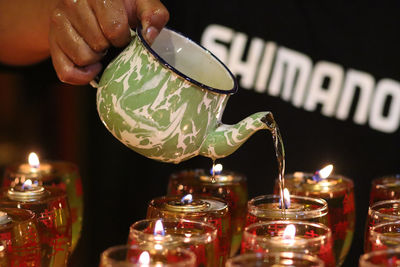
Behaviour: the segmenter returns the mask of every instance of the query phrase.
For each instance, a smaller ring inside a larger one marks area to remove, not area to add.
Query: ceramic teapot
[[[164,162],[178,163],[198,155],[205,156],[214,159],[228,156],[241,146],[252,134],[261,129],[270,129],[270,125],[265,122],[273,115],[269,112],[262,112],[254,114],[233,125],[226,125],[221,123],[221,118],[229,96],[237,91],[237,83],[233,75],[225,65],[209,51],[181,34],[169,28],[164,28],[151,46],[144,39],[138,27],[130,44],[107,66],[102,75],[97,90],[97,107],[100,118],[108,130],[120,141],[133,150],[149,158]]]

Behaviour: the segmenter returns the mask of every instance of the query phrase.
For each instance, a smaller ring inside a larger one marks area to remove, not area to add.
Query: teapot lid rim
[[[184,74],[169,64],[154,51],[144,38],[142,34],[142,26],[138,25],[136,29],[136,33],[147,50],[155,57],[164,65],[169,69],[189,82],[194,84],[204,89],[220,94],[235,94],[238,90],[238,86],[236,78],[226,65],[217,57],[210,51],[206,48],[177,31],[166,26],[163,28],[172,31],[184,37],[189,41],[198,46],[204,50],[212,56],[218,63],[222,65],[231,77],[233,82],[233,86],[232,89],[224,90],[212,87],[204,84]]]

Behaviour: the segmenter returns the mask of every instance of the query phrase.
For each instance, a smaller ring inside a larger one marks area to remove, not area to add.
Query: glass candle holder
[[[38,186],[32,187],[25,187],[19,185],[1,190],[0,205],[2,207],[25,209],[32,211],[36,216],[41,248],[41,266],[65,266],[67,263],[71,241],[71,221],[69,208],[66,194],[60,188]]]
[[[196,267],[196,258],[192,251],[176,248],[165,248],[158,250],[147,250],[139,246],[122,245],[109,248],[102,253],[100,257],[100,267]]]
[[[39,235],[37,230],[35,214],[32,212],[27,210],[11,208],[2,208],[0,210],[0,266],[17,266],[40,267],[40,258],[41,260]]]
[[[370,228],[369,235],[369,239],[364,241],[366,242],[365,247],[365,251],[366,253],[371,251],[389,249],[387,248],[392,248],[400,246],[400,221],[391,222],[381,223],[374,226]]]
[[[243,215],[246,211],[246,207],[248,196],[247,180],[245,176],[231,171],[224,170],[220,172],[215,171],[214,176],[201,169],[196,169],[194,170],[186,170],[174,173],[170,177],[168,187],[168,195],[183,196],[190,193],[195,195],[215,197],[223,199],[227,202],[231,213],[232,240],[231,247],[231,251],[230,255],[233,255],[239,250],[241,239],[245,219]]]
[[[215,226],[217,230],[219,243],[219,260],[220,266],[223,266],[230,252],[231,239],[230,216],[229,209],[227,203],[220,199],[208,197],[198,197],[194,196],[190,201],[185,200],[186,196],[182,198],[174,196],[166,196],[152,199],[148,206],[147,217],[148,219],[153,218],[162,218],[166,219],[175,218],[184,219],[209,223]]]
[[[219,246],[217,236],[217,230],[213,225],[201,222],[178,219],[149,219],[136,222],[131,226],[128,241],[128,245],[138,245],[142,247],[147,246],[151,249],[158,249],[164,247],[170,248],[175,247],[187,248],[193,252],[196,256],[196,262],[197,266],[208,266],[212,267],[218,265]]]
[[[241,253],[254,252],[264,252],[268,253],[273,252],[288,252],[308,254],[316,256],[323,260],[327,267],[331,267],[335,266],[335,260],[332,248],[332,241],[331,230],[325,225],[317,223],[313,223],[298,221],[292,221],[287,220],[283,221],[276,221],[257,223],[251,225],[245,228],[243,235]]]
[[[289,252],[283,252],[279,253],[248,253],[239,255],[227,260],[226,267],[286,267],[284,266],[293,267],[293,266],[300,267],[323,267],[325,266],[322,260],[321,261],[318,257],[304,254]]]
[[[364,254],[360,257],[359,262],[359,267],[396,267],[400,266],[400,248],[395,248],[397,249],[390,249],[374,251]]]
[[[373,180],[371,184],[370,201],[370,205],[371,205],[379,201],[388,200],[400,199],[400,174],[394,174],[392,175],[388,175],[380,177],[377,178]]]
[[[290,195],[290,204],[283,210],[281,206],[280,196],[276,195],[264,195],[253,198],[249,201],[247,206],[246,227],[253,223],[265,221],[282,220],[297,220],[320,223],[328,225],[328,204],[324,199]]]
[[[352,180],[341,175],[329,175],[327,178],[318,180],[313,179],[316,174],[300,172],[296,172],[292,174],[285,175],[285,187],[289,189],[290,193],[294,195],[298,195],[321,198],[327,201],[328,205],[328,221],[329,226],[332,230],[334,243],[334,251],[336,258],[337,265],[341,266],[347,255],[351,245],[354,233],[355,221],[354,185]],[[275,192],[278,192],[278,186],[275,187]]]
[[[368,250],[367,245],[370,235],[370,231],[373,226],[383,223],[387,222],[400,221],[400,200],[387,200],[385,201],[380,201],[375,203],[369,207],[365,230],[364,239],[364,251]]]
[[[67,195],[71,213],[72,229],[72,236],[71,251],[74,250],[80,237],[81,233],[84,207],[83,202],[83,194],[81,178],[80,176],[78,167],[74,163],[62,161],[48,161],[44,162],[40,162],[38,165],[32,165],[28,163],[17,163],[7,167],[3,179],[3,187],[12,187],[16,183],[18,183],[21,177],[33,180],[40,180],[41,185],[57,187],[65,191]]]

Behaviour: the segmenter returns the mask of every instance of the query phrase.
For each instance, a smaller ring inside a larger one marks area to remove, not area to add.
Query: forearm
[[[49,57],[49,47],[48,38],[50,13],[58,1],[56,0],[0,0],[0,62],[13,65],[25,65],[35,63]]]

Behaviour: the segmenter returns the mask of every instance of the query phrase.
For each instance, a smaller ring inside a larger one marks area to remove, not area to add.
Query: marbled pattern
[[[219,94],[199,87],[180,77],[160,63],[142,45],[140,40],[137,36],[131,43],[105,70],[100,81],[97,96],[97,108],[102,121],[110,132],[123,143],[133,150],[147,157],[160,161],[178,163],[200,154],[207,157],[216,158],[224,157],[235,151],[251,134],[260,129],[267,129],[266,125],[259,120],[268,113],[257,113],[232,126],[228,125],[221,125],[220,120],[230,94]]]

